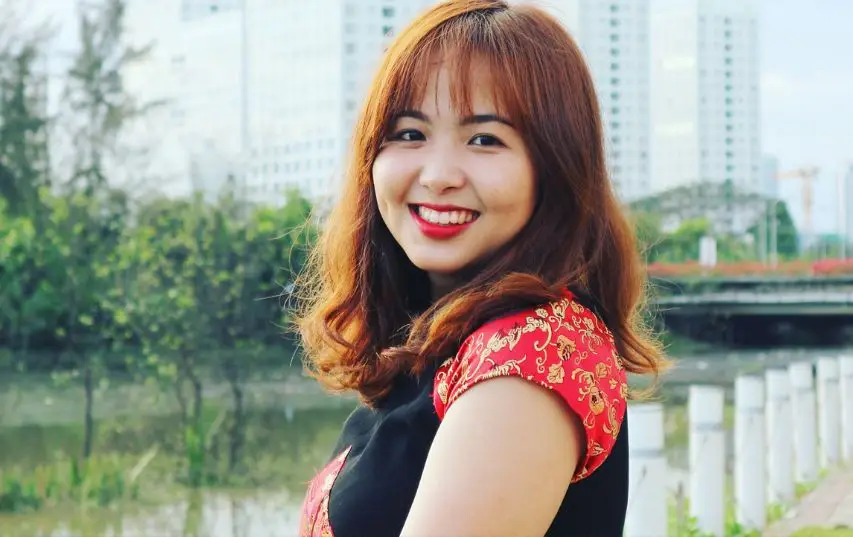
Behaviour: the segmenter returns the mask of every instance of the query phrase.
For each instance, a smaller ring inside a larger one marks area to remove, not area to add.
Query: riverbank
[[[202,465],[206,476],[199,490],[187,486],[184,478],[188,463],[179,408],[173,393],[155,385],[114,378],[98,390],[93,414],[95,418],[94,458],[113,458],[130,474],[145,454],[156,447],[156,454],[138,477],[138,495],[130,501],[123,497],[102,507],[97,501],[77,502],[69,500],[46,504],[41,510],[0,515],[0,535],[7,537],[105,537],[109,535],[203,535],[207,537],[256,537],[292,535],[306,482],[325,461],[342,424],[356,403],[352,398],[329,397],[301,374],[269,372],[245,383],[245,419],[242,432],[231,426],[232,401],[227,382],[205,381],[203,423],[205,434]],[[78,382],[56,386],[50,377],[24,375],[12,380],[4,377],[0,398],[0,473],[17,472],[19,476],[34,475],[34,469],[78,456],[82,439],[83,394]],[[729,386],[739,371],[784,365],[809,351],[780,350],[765,352],[710,351],[682,358],[664,378],[658,398],[666,404],[666,450],[673,476],[670,491],[686,490],[688,429],[685,391],[691,382],[710,382]],[[237,437],[241,463],[229,468],[229,457]],[[731,429],[734,414],[729,406],[725,413],[725,428]]]

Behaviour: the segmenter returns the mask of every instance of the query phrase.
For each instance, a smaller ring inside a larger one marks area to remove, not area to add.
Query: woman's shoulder
[[[486,323],[467,337],[454,357],[447,360],[438,368],[433,388],[433,404],[441,420],[454,402],[473,386],[488,379],[505,376],[514,376],[533,382],[558,394],[578,416],[583,424],[587,442],[584,464],[579,468],[574,480],[583,479],[603,463],[616,441],[626,410],[628,388],[626,375],[613,334],[602,318],[570,292],[559,300],[511,314]]]

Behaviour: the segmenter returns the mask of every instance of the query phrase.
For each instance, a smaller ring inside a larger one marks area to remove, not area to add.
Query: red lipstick
[[[437,240],[448,240],[460,234],[471,226],[476,220],[479,215],[475,212],[461,207],[449,205],[417,204],[409,206],[413,219],[423,234],[429,238]],[[431,209],[435,211],[442,212],[458,211],[473,212],[475,216],[474,219],[469,222],[458,224],[437,224],[426,220],[419,215],[419,207]]]

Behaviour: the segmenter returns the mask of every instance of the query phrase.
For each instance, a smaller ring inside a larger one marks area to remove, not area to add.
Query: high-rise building
[[[384,49],[392,35],[408,24],[417,13],[432,2],[428,0],[314,0],[310,2],[271,0],[246,0],[249,27],[248,112],[250,126],[251,168],[248,172],[247,191],[250,198],[265,200],[275,193],[294,186],[315,200],[331,199],[337,194],[344,161],[357,115]]]
[[[764,193],[768,189],[761,173],[758,32],[758,0],[653,0],[650,20],[652,89],[652,187],[657,192],[691,184],[708,183],[728,185],[726,191],[757,194]]]
[[[151,4],[135,12],[136,27],[149,28],[157,53],[133,70],[131,90],[146,97],[156,96],[169,103],[158,116],[158,124],[170,141],[169,175],[185,175],[187,188],[219,189],[226,179],[251,200],[278,203],[287,189],[295,187],[316,200],[330,199],[338,191],[341,168],[359,107],[389,38],[432,1],[428,0],[164,0],[151,0]],[[152,23],[151,13],[170,14],[169,22]]]
[[[620,198],[626,203],[649,194],[651,186],[650,127],[649,99],[650,95],[649,58],[649,0],[550,0],[538,4],[556,16],[567,28],[579,44],[587,60],[593,75],[604,122],[610,174]]]
[[[226,11],[240,9],[244,0],[181,0],[181,13],[182,19],[187,21]]]

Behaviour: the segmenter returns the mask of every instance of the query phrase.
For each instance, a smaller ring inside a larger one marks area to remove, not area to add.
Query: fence
[[[735,417],[733,452],[733,493],[734,517],[742,531],[762,532],[768,524],[768,511],[789,508],[796,500],[796,485],[814,485],[822,470],[829,470],[844,462],[853,463],[853,356],[793,363],[785,369],[770,369],[759,375],[744,375],[736,378],[734,393]],[[718,386],[695,385],[690,387],[688,416],[689,422],[689,515],[695,532],[721,537],[726,533],[727,473],[728,448],[724,426],[725,388]],[[630,488],[625,537],[659,537],[671,535],[668,468],[664,446],[664,406],[658,402],[629,405],[630,455]]]

